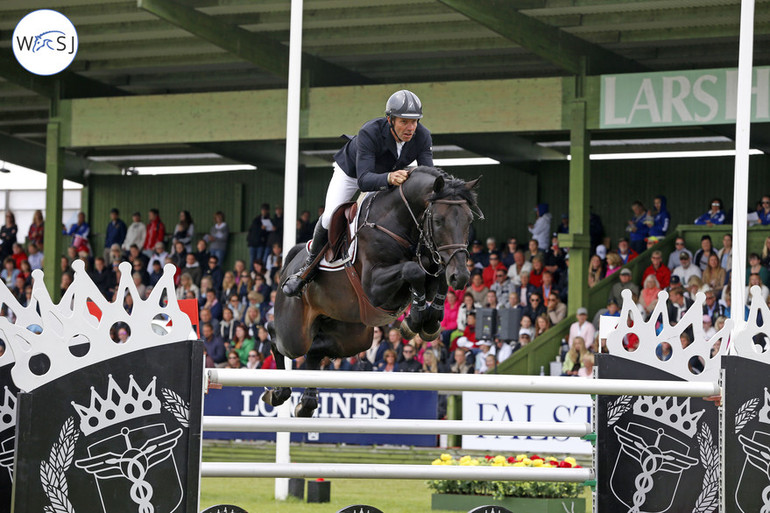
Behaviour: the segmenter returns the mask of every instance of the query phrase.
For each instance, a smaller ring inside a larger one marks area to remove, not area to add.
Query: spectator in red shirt
[[[544,259],[541,255],[538,255],[533,259],[532,264],[533,268],[529,275],[529,284],[533,285],[535,288],[540,289],[543,283],[543,273],[545,272]]]
[[[638,253],[631,248],[627,239],[622,237],[618,242],[617,254],[621,257],[622,265],[625,265],[638,256]]]
[[[489,265],[484,268],[482,274],[484,285],[487,287],[491,287],[495,281],[496,275],[497,270],[501,269],[507,272],[507,268],[501,263],[499,255],[495,253],[491,253],[489,256]]]
[[[159,210],[153,207],[149,212],[149,221],[146,228],[146,235],[143,247],[144,253],[151,256],[156,243],[159,242],[164,242],[165,234],[165,227],[159,216]]]
[[[651,265],[644,271],[642,278],[642,284],[647,276],[651,274],[655,275],[662,289],[666,289],[669,287],[671,275],[671,270],[663,263],[662,252],[656,249],[651,255]]]

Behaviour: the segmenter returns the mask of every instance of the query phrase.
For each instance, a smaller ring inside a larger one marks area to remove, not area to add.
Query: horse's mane
[[[466,187],[466,182],[449,174],[440,168],[425,166],[419,166],[412,171],[418,173],[424,173],[436,177],[442,177],[444,180],[444,187],[439,191],[432,194],[428,201],[434,201],[440,199],[465,199],[471,207],[477,206],[477,195],[475,191]]]

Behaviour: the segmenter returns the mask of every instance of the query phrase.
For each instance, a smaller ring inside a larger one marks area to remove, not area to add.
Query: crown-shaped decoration
[[[15,428],[16,424],[16,397],[7,386],[5,386],[2,401],[0,404],[0,433],[1,433],[10,428]]]
[[[634,404],[633,411],[635,415],[655,420],[665,425],[675,429],[689,437],[694,437],[697,432],[697,425],[698,421],[705,411],[703,410],[693,413],[690,410],[690,397],[682,397],[640,396]]]
[[[731,350],[730,354],[735,354],[742,357],[751,359],[768,364],[770,364],[770,321],[770,309],[762,298],[761,289],[757,286],[752,286],[750,290],[750,296],[751,300],[749,314],[748,318],[743,327],[734,334],[734,341],[731,345]],[[758,317],[760,314],[763,321],[762,327],[758,325]],[[761,339],[765,341],[764,347],[755,342]]]
[[[104,398],[91,386],[91,401],[88,407],[77,404],[73,401],[72,405],[80,417],[80,430],[87,436],[95,432],[110,426],[123,423],[127,420],[160,413],[161,403],[156,394],[156,378],[155,376],[146,388],[142,389],[135,381],[133,375],[129,376],[128,389],[124,392],[117,384],[110,373],[108,377],[108,387]]]
[[[770,393],[766,386],[764,389],[764,401],[763,406],[760,410],[758,416],[759,421],[766,424],[770,424]]]
[[[115,302],[106,300],[86,272],[82,261],[77,260],[72,263],[74,280],[58,304],[54,304],[43,285],[43,273],[39,270],[32,271],[33,283],[32,300],[26,308],[17,304],[12,307],[18,318],[14,324],[0,316],[0,335],[10,347],[16,363],[12,370],[12,377],[16,386],[25,391],[30,391],[78,369],[122,355],[158,345],[196,338],[189,317],[182,312],[177,301],[173,278],[176,269],[171,263],[165,266],[163,275],[153,289],[147,300],[142,300],[131,277],[131,263],[123,262],[119,267],[121,274]],[[117,321],[128,324],[131,336],[126,343],[118,344],[111,339],[110,332]],[[133,307],[130,314],[122,307],[127,294],[133,298]],[[163,318],[164,328],[158,333],[153,328],[153,322]],[[89,310],[89,301],[100,311],[101,316],[98,320]],[[38,324],[42,331],[38,333],[26,328],[30,324]],[[5,298],[3,289],[8,290],[0,283],[0,297]],[[32,314],[39,309],[40,315]]]
[[[645,322],[643,315],[634,301],[630,290],[622,292],[623,302],[622,309],[617,328],[608,332],[606,345],[610,354],[631,360],[657,368],[688,381],[718,381],[721,364],[721,356],[727,352],[733,323],[729,318],[722,329],[707,340],[703,327],[703,315],[702,310],[706,295],[700,291],[697,295],[694,304],[690,307],[679,322],[673,326],[669,322],[667,305],[668,293],[662,290],[658,295],[658,301],[649,319]],[[630,351],[623,346],[623,340],[628,335],[636,335],[640,341],[636,350]],[[682,348],[681,336],[691,325],[694,339],[687,347]],[[658,356],[658,346],[667,343],[671,350],[670,356]],[[698,359],[702,360],[703,371],[698,372]],[[656,323],[661,322],[660,332],[656,333]],[[718,342],[718,348],[711,354]],[[633,326],[628,326],[630,320]]]

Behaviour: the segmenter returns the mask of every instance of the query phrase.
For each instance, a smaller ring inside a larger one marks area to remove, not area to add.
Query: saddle
[[[357,202],[348,202],[340,205],[333,213],[328,232],[328,241],[323,253],[329,262],[346,257],[349,246],[355,236],[350,227],[356,217],[358,206]],[[363,289],[360,277],[355,269],[353,261],[348,259],[344,265],[344,270],[357,296],[362,323],[373,326],[382,324],[383,315],[388,316],[395,316],[399,313],[373,306]]]

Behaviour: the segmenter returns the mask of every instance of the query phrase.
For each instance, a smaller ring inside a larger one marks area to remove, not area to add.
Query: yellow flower
[[[446,453],[442,454],[441,453],[440,459],[445,462],[451,461],[453,459],[451,455]]]
[[[543,460],[539,459],[535,459],[537,460],[532,460],[532,466],[535,467],[542,467],[543,465]]]
[[[478,459],[473,459],[470,461],[470,465],[473,466],[478,466],[480,462],[479,461]]]
[[[433,460],[431,464],[434,465],[441,465],[444,463],[441,460],[441,459],[436,458],[438,459]]]
[[[526,454],[520,454],[516,456],[516,460],[519,461],[521,461],[528,457],[527,456]]]
[[[525,466],[532,466],[532,460],[528,458],[526,458],[521,462],[525,464]]]
[[[525,467],[526,465],[522,462],[517,462],[512,465],[514,467]]]
[[[495,456],[493,460],[492,459],[493,464],[497,464],[497,466],[503,465],[506,461],[506,459],[504,456],[498,455],[496,456]]]
[[[548,457],[547,456],[546,461],[557,461],[558,463],[558,459],[554,457],[550,456],[552,457]]]
[[[460,464],[467,464],[470,462],[471,458],[471,456],[470,455],[466,455],[459,459]]]
[[[570,463],[573,467],[576,465],[576,461],[575,458],[571,457],[568,457],[564,459],[564,461]]]

